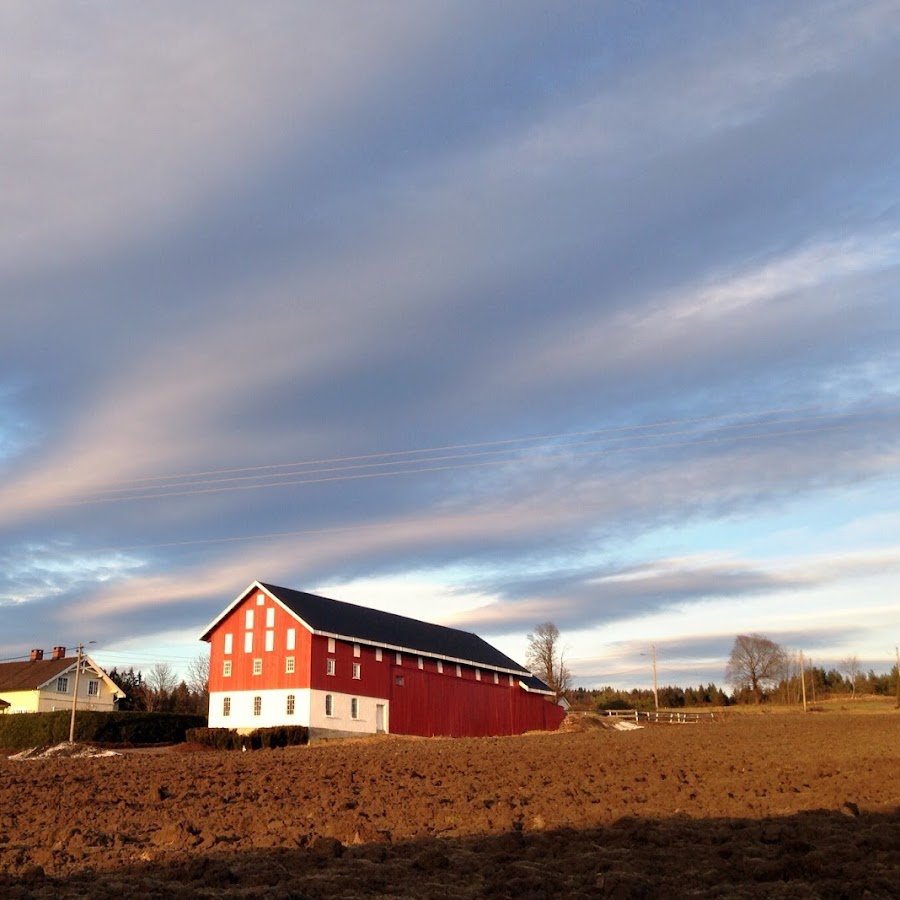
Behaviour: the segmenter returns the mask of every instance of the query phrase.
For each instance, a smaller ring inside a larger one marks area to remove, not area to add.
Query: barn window
[[[285,671],[287,674],[291,674],[295,672],[295,657],[291,656],[286,658],[285,663]]]
[[[257,658],[253,660],[253,675],[262,675],[262,659]]]
[[[286,699],[286,714],[290,716],[295,715],[295,695],[289,694]]]
[[[227,696],[223,698],[223,704],[222,713],[224,717],[230,716],[231,712],[231,698]]]
[[[456,676],[458,677],[462,677],[462,669],[460,664],[456,664]]]
[[[57,687],[56,689],[58,693],[68,693],[68,677],[62,676],[57,679]]]
[[[328,638],[328,653],[335,653],[335,638]]]
[[[267,631],[265,637],[265,650],[269,652],[273,651],[274,647],[274,631]]]
[[[89,680],[88,683],[88,691],[87,689],[88,696],[99,696],[99,681],[95,680]]]
[[[359,658],[361,654],[361,648],[359,644],[353,644],[353,657]]]
[[[275,611],[274,607],[270,607],[266,609],[266,628],[274,628],[275,622]]]
[[[359,702],[358,698],[351,698],[351,719],[359,719]]]
[[[256,597],[256,606],[263,606],[265,602],[265,595],[261,592],[259,592]]]
[[[514,677],[511,675],[509,675],[509,684],[510,686],[514,686]]]
[[[396,675],[395,678],[395,685],[402,686],[403,686],[405,680],[403,675]]]
[[[475,677],[477,681],[481,681],[481,672],[479,668],[475,668]]]
[[[233,651],[233,635],[230,633],[226,633],[224,636],[224,655],[230,655]]]
[[[328,718],[333,716],[333,695],[329,694],[325,694],[325,714]]]
[[[290,651],[295,649],[296,639],[296,628],[288,628],[286,635],[286,649]]]
[[[335,659],[328,658],[326,664],[326,674],[330,676],[335,676]]]
[[[383,659],[383,652],[382,648],[376,648],[375,653],[375,658],[377,662],[381,662]]]
[[[262,698],[258,695],[254,697],[253,704],[253,716],[261,716],[261,704]]]
[[[245,633],[244,650],[245,653],[252,653],[253,638],[253,633],[249,631]]]
[[[245,615],[245,628],[250,631],[254,625],[254,609],[247,609]]]
[[[228,677],[232,675],[232,660],[225,660],[223,663],[223,676]]]
[[[361,678],[361,667],[360,663],[353,663],[352,668],[352,678],[357,680]]]
[[[417,662],[418,667],[420,670],[424,669],[424,661],[423,657],[419,656]]]
[[[443,664],[441,660],[436,661],[437,672],[440,674],[444,673],[443,672]]]
[[[493,678],[494,684],[499,684],[499,674],[496,672],[493,673]]]
[[[400,652],[396,652],[396,665],[402,665],[402,655]]]

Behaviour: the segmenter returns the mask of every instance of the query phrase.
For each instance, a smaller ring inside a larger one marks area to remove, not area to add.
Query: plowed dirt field
[[[900,715],[863,716],[831,713],[800,715],[736,715],[714,724],[653,726],[630,732],[596,728],[565,733],[490,739],[376,739],[243,754],[173,748],[163,753],[129,753],[115,758],[0,760],[0,897],[358,897],[385,894],[401,897],[900,897]]]

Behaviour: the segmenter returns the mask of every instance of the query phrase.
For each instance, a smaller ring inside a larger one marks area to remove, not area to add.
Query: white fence
[[[681,724],[690,724],[714,721],[722,716],[721,712],[707,711],[692,712],[676,711],[659,711],[649,712],[634,710],[604,710],[601,714],[605,716],[619,720],[632,721],[638,723],[642,721],[650,723]]]

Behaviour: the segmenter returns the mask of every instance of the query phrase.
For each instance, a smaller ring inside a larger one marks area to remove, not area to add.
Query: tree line
[[[173,667],[164,662],[154,664],[145,673],[132,667],[126,670],[111,669],[106,674],[125,692],[126,697],[116,705],[119,710],[180,713],[207,716],[209,703],[209,657],[201,654],[187,666],[187,677],[179,679]]]

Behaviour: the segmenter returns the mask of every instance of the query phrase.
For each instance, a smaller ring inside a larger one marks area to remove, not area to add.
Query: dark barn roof
[[[301,619],[314,631],[347,639],[380,645],[420,654],[476,663],[488,668],[508,670],[514,673],[528,674],[526,669],[473,633],[421,621],[407,617],[269,584],[262,584],[263,588]]]

